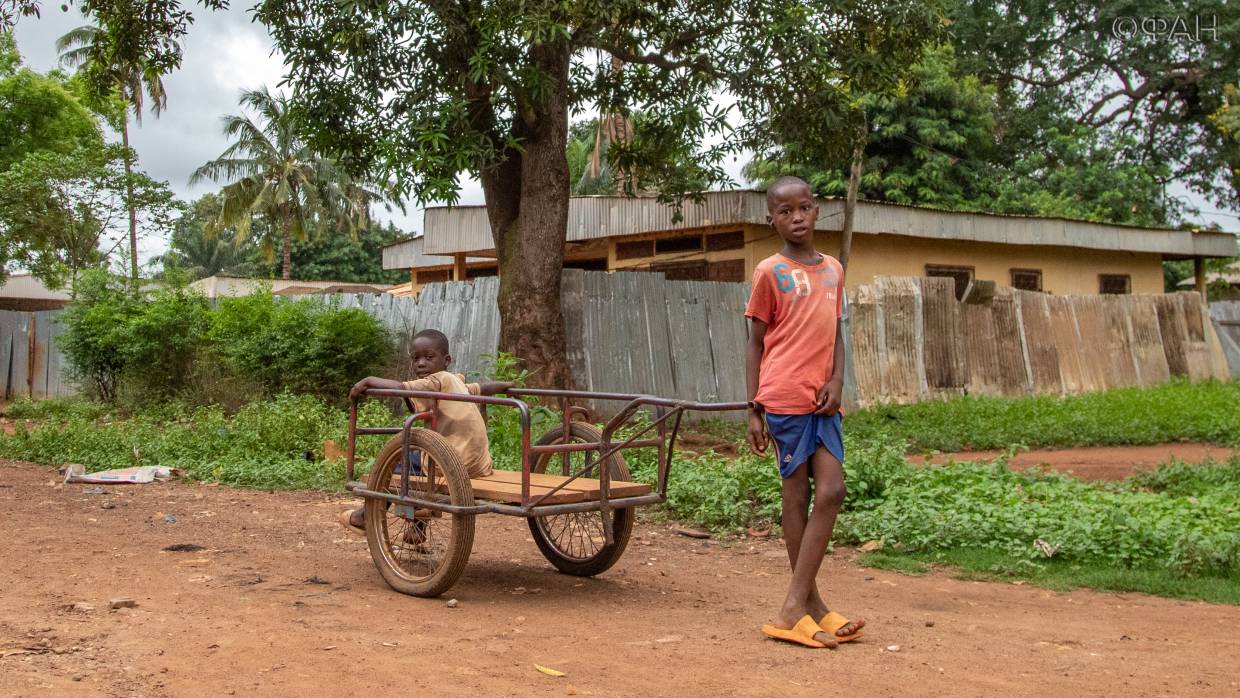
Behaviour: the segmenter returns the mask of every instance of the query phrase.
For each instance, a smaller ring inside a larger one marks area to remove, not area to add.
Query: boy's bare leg
[[[783,536],[790,562],[794,572],[808,520],[809,496],[810,492],[809,477],[810,465],[806,463],[798,467],[791,476],[782,480],[782,520]],[[792,628],[800,618],[808,613],[816,620],[822,615],[814,615],[812,606],[803,603],[798,606],[800,610],[790,609],[786,601],[777,622],[777,627]],[[838,644],[829,634],[821,632],[815,634],[815,638],[832,648]],[[817,594],[815,587],[815,599]]]
[[[816,587],[816,578],[840,508],[846,495],[842,464],[824,448],[819,447],[810,460],[814,478],[814,507],[803,529],[798,526],[799,542],[793,562],[793,578],[779,619],[782,624],[790,619],[794,624],[802,615],[809,614],[817,620],[828,611]],[[862,620],[840,628],[837,634],[841,636],[849,635],[865,624]],[[785,535],[790,547],[789,556],[793,558],[792,542],[785,527]],[[809,468],[802,466],[795,475],[805,476]],[[785,494],[789,489],[785,483]]]

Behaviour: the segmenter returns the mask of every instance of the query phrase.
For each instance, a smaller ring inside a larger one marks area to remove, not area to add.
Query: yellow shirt
[[[413,398],[416,409],[420,412],[435,409],[437,413],[436,431],[457,451],[471,478],[484,477],[493,472],[486,426],[477,404],[463,401]],[[476,383],[465,384],[464,375],[441,371],[422,378],[402,383],[405,388],[411,390],[459,394],[480,395],[480,385]]]

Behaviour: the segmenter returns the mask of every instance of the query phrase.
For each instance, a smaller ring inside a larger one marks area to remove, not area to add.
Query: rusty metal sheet
[[[1130,319],[1131,296],[1119,295],[1101,296],[1102,310],[1106,325],[1108,359],[1106,363],[1108,386],[1112,388],[1130,387],[1138,385],[1137,372]]]
[[[1174,296],[1154,296],[1163,347],[1170,375],[1186,377],[1190,375],[1188,356],[1186,349],[1187,330],[1182,305]]]
[[[954,294],[954,282],[951,278],[935,277],[917,278],[922,299],[923,357],[924,374],[929,394],[933,396],[947,396],[963,394],[966,383],[966,377],[962,348],[958,303]]]
[[[865,406],[880,401],[882,392],[881,376],[882,356],[879,331],[880,313],[877,296],[871,285],[857,286],[850,295],[849,318],[852,353],[849,357],[855,380],[858,405]]]
[[[1083,372],[1086,384],[1084,389],[1088,391],[1103,390],[1116,386],[1111,382],[1112,371],[1110,367],[1116,359],[1110,353],[1108,331],[1101,298],[1097,296],[1070,296],[1076,321],[1078,335],[1080,339],[1080,350]]]
[[[998,287],[990,304],[995,342],[993,350],[997,360],[999,390],[1006,395],[1016,395],[1027,394],[1031,389],[1026,361],[1021,339],[1021,329],[1013,290],[1007,287]]]
[[[1157,296],[1149,295],[1135,295],[1128,298],[1128,319],[1131,330],[1131,340],[1138,385],[1150,386],[1166,382],[1170,376],[1170,371],[1162,341],[1162,334],[1157,306]]]
[[[1017,291],[1016,296],[1019,306],[1025,356],[1033,392],[1045,394],[1058,394],[1064,391],[1060,370],[1059,350],[1054,336],[1047,294],[1029,291]]]
[[[921,380],[918,368],[922,341],[917,331],[920,320],[917,295],[920,288],[909,278],[880,277],[875,283],[881,310],[882,345],[884,349],[885,359],[880,368],[882,391],[879,396],[882,400],[905,403],[917,400],[921,394]]]
[[[1056,296],[1048,296],[1047,301],[1052,337],[1056,345],[1059,361],[1059,371],[1063,387],[1065,393],[1079,393],[1089,389],[1085,375],[1080,350],[1080,339],[1077,329],[1071,301],[1067,298]]]
[[[969,394],[984,395],[1002,394],[999,362],[995,347],[996,340],[992,309],[989,305],[979,304],[961,304],[962,334],[966,362]]]

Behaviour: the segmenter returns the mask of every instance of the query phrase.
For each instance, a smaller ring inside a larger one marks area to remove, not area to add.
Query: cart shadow
[[[526,561],[516,562],[475,557],[449,594],[457,596],[473,596],[477,598],[545,598],[545,603],[554,604],[556,599],[568,604],[576,604],[584,600],[602,596],[610,603],[622,603],[630,599],[637,602],[659,591],[653,583],[636,582],[629,579],[620,566],[596,577],[579,577],[561,573],[549,564]]]

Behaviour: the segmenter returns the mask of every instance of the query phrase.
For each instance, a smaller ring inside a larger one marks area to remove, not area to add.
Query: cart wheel
[[[617,562],[627,546],[633,528],[634,514],[632,507],[611,510],[613,544],[607,545],[600,512],[582,512],[529,518],[528,523],[536,543],[543,555],[561,572],[577,576],[593,576],[604,572]],[[562,454],[542,453],[531,467],[532,472],[570,475],[584,468],[587,451],[569,453],[568,470],[564,471]],[[601,441],[602,433],[597,427],[583,422],[571,422],[568,443],[596,443]],[[622,455],[617,452],[608,458],[610,477],[614,480],[629,480],[631,476]],[[538,445],[565,443],[561,425],[547,433],[538,441]],[[588,452],[589,457],[597,458],[598,452]],[[597,469],[587,477],[598,477]]]
[[[414,510],[377,499],[367,499],[365,503],[366,532],[372,557],[380,574],[393,589],[403,593],[421,597],[436,597],[451,587],[463,571],[471,552],[474,534],[475,516],[433,512],[426,509]],[[454,449],[438,434],[427,429],[415,428],[410,432],[410,453],[420,453],[420,463],[409,477],[409,497],[442,502],[471,507],[474,501],[470,480]],[[378,454],[368,480],[368,489],[399,494],[399,476],[396,470],[402,460],[402,435],[397,435],[388,441]]]

